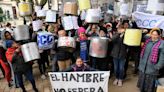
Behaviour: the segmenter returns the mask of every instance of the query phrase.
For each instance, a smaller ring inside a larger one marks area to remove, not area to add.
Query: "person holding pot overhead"
[[[150,31],[150,37],[146,39],[146,40],[143,46],[142,45],[142,49],[140,55],[139,73],[138,85],[137,83],[137,85],[140,90],[140,92],[155,92],[155,82],[157,78],[158,73],[159,75],[159,71],[163,66],[164,68],[164,41],[160,39],[161,34],[160,29],[156,28]]]
[[[127,53],[128,49],[126,45],[124,43],[123,45],[124,34],[125,30],[122,24],[120,24],[117,29],[117,32],[114,34],[113,35],[111,39],[113,46],[113,48],[111,52],[111,56],[113,57],[114,69],[115,76],[116,78],[113,83],[113,85],[122,86],[123,84],[124,74],[125,68],[124,68],[126,61]]]

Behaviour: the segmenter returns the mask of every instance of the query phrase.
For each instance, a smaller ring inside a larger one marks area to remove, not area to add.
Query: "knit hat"
[[[78,30],[78,35],[81,35],[79,34],[84,32],[85,34],[86,30],[82,27],[81,26]]]
[[[13,41],[14,40],[6,40],[5,44],[6,42],[6,47],[8,48],[12,47]]]

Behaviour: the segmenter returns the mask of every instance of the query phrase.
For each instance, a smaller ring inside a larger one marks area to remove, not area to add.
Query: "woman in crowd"
[[[62,71],[69,67],[70,67],[71,63],[72,63],[71,58],[71,53],[65,50],[66,49],[58,48],[57,53],[57,61],[58,59],[57,63],[58,61],[59,71]],[[61,37],[66,37],[66,31],[65,30],[61,30],[58,32],[58,36]]]
[[[55,23],[56,24],[50,25],[48,27],[48,32],[51,32],[53,34],[55,42],[52,48],[51,50],[50,48],[50,55],[52,63],[52,71],[55,72],[57,71],[57,56],[56,52],[57,48],[57,42],[58,36],[59,24]]]
[[[77,57],[75,64],[71,65],[70,67],[63,71],[66,72],[71,72],[84,71],[93,71],[97,70],[90,67],[85,63],[84,62],[82,58],[81,57]]]
[[[138,88],[139,86],[140,92],[155,92],[155,82],[157,78],[158,73],[159,75],[159,71],[164,65],[164,41],[162,41],[160,37],[161,35],[161,33],[159,29],[152,29],[150,32],[150,37],[146,39],[146,40],[142,48],[140,56],[139,73],[138,86],[137,84]]]
[[[13,68],[14,72],[18,79],[19,85],[21,88],[23,92],[27,92],[24,86],[23,81],[22,75],[25,75],[27,79],[31,82],[33,89],[35,92],[39,92],[38,91],[36,87],[35,82],[32,71],[32,64],[29,62],[25,62],[23,56],[21,52],[21,49],[19,44],[12,40],[7,40],[6,44],[8,48],[6,52],[6,56],[9,61],[11,61]]]
[[[123,84],[124,70],[125,70],[124,68],[126,60],[127,54],[127,46],[123,44],[123,42],[124,34],[125,30],[122,25],[119,25],[118,30],[117,28],[117,33],[113,35],[112,39],[111,39],[113,44],[113,48],[111,52],[111,56],[113,57],[114,69],[114,71],[116,78],[113,83],[115,85],[122,86]]]
[[[12,86],[11,81],[11,72],[10,67],[6,58],[5,53],[6,52],[4,48],[1,46],[0,47],[0,64],[2,67],[3,68],[5,77],[8,83],[8,86],[11,87]]]
[[[80,56],[86,64],[88,61],[88,46],[87,45],[88,39],[85,33],[87,31],[82,27],[81,26],[78,30],[78,38],[79,36],[78,40],[80,41]]]

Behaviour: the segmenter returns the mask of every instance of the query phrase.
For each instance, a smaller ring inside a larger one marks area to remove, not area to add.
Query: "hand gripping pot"
[[[29,43],[23,44],[21,47],[22,52],[25,62],[33,61],[34,60],[41,58],[40,57],[39,51],[36,43],[35,42],[31,42]]]
[[[28,16],[32,14],[32,7],[31,3],[25,2],[23,1],[18,4],[19,12],[20,16]]]
[[[61,49],[65,50],[69,52],[73,52],[74,51],[76,47],[76,43],[74,38],[72,37],[59,37],[58,42],[57,48],[58,47],[60,49]]]
[[[18,25],[14,30],[14,37],[16,41],[26,40],[30,39],[29,33],[29,29],[27,25]]]
[[[107,54],[108,46],[108,38],[104,37],[95,37],[91,38],[91,39],[89,51],[90,56],[100,58],[105,58]]]

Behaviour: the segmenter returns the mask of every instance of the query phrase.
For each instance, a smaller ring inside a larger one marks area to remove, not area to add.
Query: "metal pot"
[[[46,14],[46,20],[44,21],[49,22],[56,22],[56,18],[57,20],[56,15],[56,11],[50,10],[48,10]]]
[[[104,37],[93,37],[95,38],[91,38],[90,46],[89,51],[90,56],[100,58],[105,58],[107,54],[108,46],[108,38]]]
[[[28,62],[34,60],[41,58],[40,57],[39,51],[36,43],[34,42],[29,42],[31,43],[27,43],[21,46],[22,53],[24,58],[25,62]]]
[[[30,39],[29,33],[29,29],[27,25],[18,25],[14,30],[14,36],[16,41],[25,40],[26,40]]]
[[[61,49],[65,50],[69,52],[73,52],[76,47],[76,43],[74,38],[70,37],[59,37],[58,42],[57,48],[58,47],[60,49]]]
[[[92,8],[91,7],[91,1],[89,0],[78,0],[79,10],[84,10]]]
[[[21,2],[18,4],[19,12],[20,16],[28,16],[32,14],[32,7],[31,3],[25,2]]]

